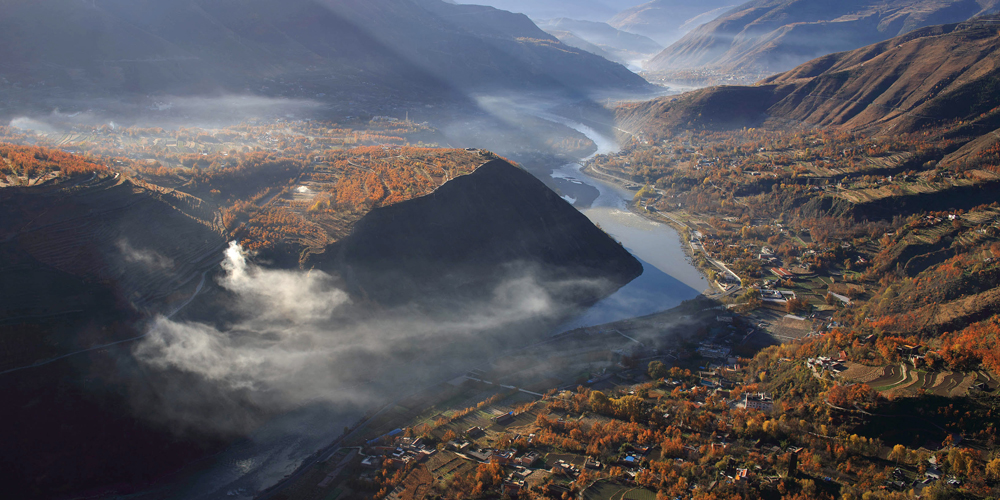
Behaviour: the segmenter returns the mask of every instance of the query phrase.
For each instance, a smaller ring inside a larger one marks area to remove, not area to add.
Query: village
[[[363,430],[341,444],[341,451],[274,492],[296,498],[337,499],[375,493],[377,498],[404,499],[455,495],[458,491],[526,498],[564,498],[567,494],[589,499],[656,498],[657,482],[708,459],[725,461],[722,476],[688,483],[683,492],[738,489],[742,487],[775,488],[793,479],[811,488],[829,489],[857,474],[825,468],[811,449],[837,426],[873,425],[851,415],[880,396],[844,395],[842,415],[830,414],[807,424],[788,420],[815,405],[771,390],[787,391],[790,376],[800,392],[815,394],[827,387],[875,384],[901,375],[890,367],[868,369],[879,376],[866,375],[845,353],[796,360],[775,352],[772,365],[762,365],[760,353],[823,337],[838,326],[828,315],[804,317],[783,313],[783,302],[742,313],[707,299],[698,299],[664,313],[571,331],[494,359],[492,366],[472,371],[398,403],[363,424]],[[950,449],[939,437],[936,444],[925,444],[908,451],[907,460],[923,457],[884,481],[893,489],[924,488],[939,482],[955,487],[963,481],[955,474],[946,474],[929,462]],[[974,392],[994,393],[999,383],[985,372],[956,374],[963,382],[955,385],[948,375],[918,375],[910,368],[904,377],[947,381],[927,388],[951,396]],[[849,448],[865,460],[882,460],[893,450],[873,439],[848,433]],[[816,436],[792,437],[803,424]],[[902,356],[919,356],[917,347],[899,348]],[[716,424],[726,418],[745,423],[736,426]],[[894,384],[877,389],[891,391]]]

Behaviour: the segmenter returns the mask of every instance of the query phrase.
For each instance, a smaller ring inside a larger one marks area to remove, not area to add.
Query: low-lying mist
[[[288,411],[307,403],[319,401],[348,408],[367,407],[424,386],[448,380],[482,364],[501,350],[536,338],[543,328],[577,311],[573,306],[554,299],[569,287],[599,287],[604,284],[586,280],[539,282],[529,266],[511,266],[509,276],[483,301],[453,304],[449,312],[411,305],[387,310],[369,303],[360,303],[336,286],[334,278],[324,272],[266,269],[253,263],[235,242],[225,251],[224,272],[216,281],[231,299],[230,311],[236,319],[219,324],[158,318],[132,353],[149,369],[174,382],[162,387],[157,397],[144,400],[139,409],[176,427],[192,426],[227,434],[244,432],[246,424],[232,415],[232,404],[248,406],[265,415]]]
[[[315,119],[327,113],[330,106],[316,100],[268,97],[253,95],[228,94],[211,96],[150,96],[137,101],[105,100],[99,99],[67,102],[61,107],[47,113],[25,114],[11,118],[8,126],[44,134],[68,133],[78,126],[88,127],[97,125],[175,128],[213,128],[227,126],[254,119],[267,120],[281,118]]]

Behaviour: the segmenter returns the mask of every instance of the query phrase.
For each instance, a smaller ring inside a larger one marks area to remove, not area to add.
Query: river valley
[[[710,286],[705,277],[691,264],[677,230],[632,212],[627,207],[632,192],[589,176],[581,168],[589,157],[553,168],[531,165],[523,165],[616,240],[641,261],[644,269],[641,276],[580,315],[553,329],[554,334],[580,327],[591,326],[667,310],[708,290]],[[379,408],[344,407],[325,402],[316,401],[273,420],[247,438],[167,479],[164,486],[130,497],[144,500],[177,499],[248,499],[293,473],[342,434],[343,430],[358,421],[366,411],[370,413]],[[585,135],[598,146],[594,155],[612,153],[618,150],[617,142],[584,125],[553,115],[546,114],[540,117],[569,127]],[[386,394],[386,399],[404,397],[404,394]],[[442,382],[461,373],[448,373]],[[468,364],[477,360],[467,359]]]

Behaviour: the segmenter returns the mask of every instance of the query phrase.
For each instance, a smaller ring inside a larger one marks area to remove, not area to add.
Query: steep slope
[[[819,0],[754,0],[738,6],[721,17],[699,27],[665,50],[650,62],[650,69],[656,71],[683,70],[697,68],[706,68],[722,72],[749,74],[771,73],[787,70],[816,57],[838,51],[850,50],[907,33],[921,27],[962,21],[996,9],[996,0],[855,0],[843,2],[830,2]]]
[[[272,414],[252,397],[230,392],[187,373],[156,371],[137,361],[131,349],[155,314],[167,315],[190,303],[182,313],[190,321],[224,324],[239,312],[227,309],[232,297],[216,283],[217,266],[227,239],[217,207],[190,195],[106,172],[70,175],[32,187],[0,188],[0,373],[4,406],[0,418],[8,427],[0,442],[5,467],[0,475],[11,498],[41,498],[132,491],[252,430]],[[533,271],[532,278],[566,304],[588,304],[605,296],[643,272],[638,261],[561,198],[524,171],[498,160],[468,166],[473,173],[452,179],[426,196],[385,205],[357,216],[346,237],[310,259],[308,267],[340,276],[367,316],[396,304],[420,303],[433,312],[437,303],[485,295],[516,265]],[[178,385],[206,400],[192,404],[203,417],[225,420],[226,434],[150,415],[149,408],[165,404],[165,395]],[[445,349],[432,344],[423,346],[423,361]],[[402,367],[409,361],[401,356],[385,366]],[[268,258],[273,264],[298,260],[276,258],[273,251]],[[454,310],[435,312],[454,317]]]
[[[456,3],[465,4],[487,5],[510,12],[522,13],[535,20],[569,17],[590,21],[604,21],[614,16],[618,9],[599,0],[462,0],[456,0]]]
[[[639,128],[649,122],[651,129],[690,126],[720,130],[768,123],[773,126],[802,125],[882,132],[912,132],[931,125],[946,125],[959,120],[964,123],[950,132],[952,136],[975,137],[995,129],[995,93],[1000,75],[1000,42],[995,19],[987,18],[966,23],[924,28],[890,40],[852,51],[833,54],[816,59],[785,73],[768,78],[751,87],[714,87],[671,98],[664,98],[621,109],[621,119],[632,127]]]
[[[168,313],[193,295],[207,270],[217,264],[224,239],[219,232],[187,215],[201,212],[177,196],[148,189],[110,175],[83,175],[58,185],[0,189],[0,218],[3,222],[0,250],[0,367],[4,408],[0,413],[9,430],[0,439],[4,462],[10,464],[0,475],[11,488],[7,495],[19,498],[43,498],[122,481],[144,481],[220,447],[225,439],[193,430],[183,438],[172,431],[146,422],[130,412],[132,391],[155,393],[156,389],[136,373],[136,364],[116,355],[141,331],[143,318],[152,313]],[[57,361],[50,361],[71,353],[80,353]]]
[[[570,31],[547,30],[547,32],[558,39],[563,44],[586,51],[604,58],[610,60],[625,64],[627,60],[622,59],[608,52],[603,48],[598,46]]]
[[[794,90],[769,110],[771,116],[821,126],[836,126],[854,129],[876,127],[882,131],[912,132],[926,125],[964,119],[977,119],[977,115],[990,111],[997,105],[994,92],[1000,67],[1000,38],[991,23],[971,24],[928,28],[902,37],[854,51],[824,57],[763,81],[762,85],[794,86]]]
[[[251,91],[305,97],[338,92],[410,96],[431,90],[437,96],[449,89],[558,88],[577,91],[595,88],[643,88],[644,82],[624,68],[583,51],[567,47],[534,26],[526,17],[485,7],[452,5],[436,0],[341,0],[328,2],[257,0],[149,0],[41,1],[6,0],[0,3],[0,44],[3,48],[0,76],[26,92],[68,95],[111,95],[162,92]],[[283,79],[295,77],[296,85],[284,84]]]
[[[472,174],[453,180],[431,195],[372,211],[355,226],[350,236],[334,244],[316,259],[316,263],[336,262],[336,268],[349,269],[350,284],[382,302],[393,303],[405,302],[419,296],[454,293],[458,297],[493,289],[509,271],[505,266],[521,264],[538,267],[535,273],[545,283],[568,279],[593,280],[592,286],[562,291],[553,290],[553,294],[573,302],[591,303],[643,273],[641,265],[616,242],[532,175],[501,160],[493,160],[481,166]]]
[[[544,21],[540,21],[536,24],[544,30],[560,39],[563,43],[599,54],[613,60],[624,63],[644,59],[661,51],[663,47],[651,39],[644,36],[619,30],[605,23],[592,22],[563,18],[557,18]],[[581,40],[595,46],[600,52],[596,51],[574,40]]]
[[[669,45],[682,37],[699,24],[710,21],[713,17],[721,14],[729,8],[738,4],[739,0],[711,0],[700,2],[693,2],[682,0],[654,0],[620,12],[608,21],[610,25],[621,30],[644,35],[664,45]],[[690,23],[691,19],[699,19],[701,23]]]

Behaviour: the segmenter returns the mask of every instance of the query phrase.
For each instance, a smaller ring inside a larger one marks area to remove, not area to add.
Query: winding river
[[[698,295],[709,288],[708,280],[689,262],[678,233],[670,226],[652,221],[629,211],[626,202],[634,193],[589,176],[582,171],[582,165],[589,157],[551,170],[543,181],[560,192],[564,198],[625,247],[643,263],[644,271],[641,276],[581,315],[563,324],[554,333],[664,311]],[[132,496],[136,500],[250,499],[260,490],[281,481],[283,477],[291,473],[312,454],[335,440],[345,428],[360,418],[360,410],[337,408],[330,404],[315,403],[275,419],[249,437],[234,444],[221,453],[194,465],[161,488]],[[617,142],[584,125],[553,115],[535,115],[562,124],[585,134],[597,145],[596,155],[618,151]]]
[[[709,282],[699,270],[692,265],[683,249],[681,237],[671,226],[648,219],[628,210],[627,202],[635,193],[587,175],[583,170],[583,163],[596,155],[618,152],[618,143],[583,124],[550,114],[537,114],[542,118],[563,124],[587,136],[597,145],[597,151],[590,157],[553,169],[547,183],[559,191],[565,200],[573,204],[593,222],[618,241],[643,263],[644,271],[641,276],[583,314],[563,325],[562,330],[594,325],[663,311],[679,305],[682,301],[694,298],[710,288]]]

